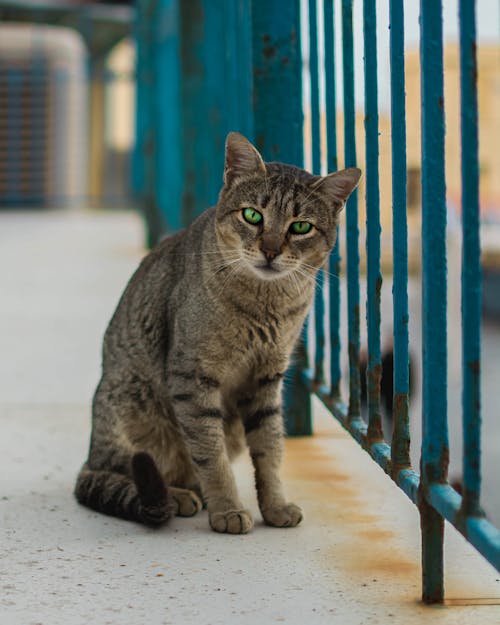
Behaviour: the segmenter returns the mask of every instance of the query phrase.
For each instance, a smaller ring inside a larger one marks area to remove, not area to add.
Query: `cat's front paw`
[[[189,517],[198,513],[202,508],[202,502],[196,493],[191,490],[174,487],[169,487],[168,490],[170,496],[175,506],[175,516]]]
[[[296,527],[301,521],[303,517],[301,508],[291,502],[283,505],[265,509],[262,510],[263,517],[266,524],[277,527]]]
[[[246,534],[253,528],[253,520],[251,514],[246,510],[227,510],[229,511],[217,512],[213,512],[209,514],[210,525],[213,530],[220,533],[241,534]]]

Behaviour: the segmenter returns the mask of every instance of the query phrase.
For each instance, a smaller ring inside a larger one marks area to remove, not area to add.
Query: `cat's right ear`
[[[336,205],[343,205],[359,183],[362,173],[360,169],[354,167],[341,170],[327,175],[323,177],[318,176],[314,178],[311,188],[317,190],[327,198],[327,200]]]
[[[230,132],[227,136],[226,140],[225,151],[224,184],[228,185],[238,178],[249,177],[256,174],[260,174],[265,175],[265,165],[261,156],[255,147],[242,135],[236,132]]]

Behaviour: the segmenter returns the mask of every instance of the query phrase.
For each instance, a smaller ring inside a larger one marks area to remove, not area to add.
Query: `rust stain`
[[[349,567],[368,576],[374,575],[395,577],[406,576],[413,577],[415,581],[419,581],[420,569],[419,564],[396,557],[386,552],[375,553],[374,555],[368,554],[362,554],[358,551],[349,553]]]
[[[476,361],[467,362],[468,366],[474,375],[479,375],[480,373],[480,362],[476,360]]]
[[[395,536],[393,531],[376,528],[371,528],[360,532],[359,531],[359,535],[366,538],[370,540],[387,540]]]
[[[404,543],[398,533],[400,527],[397,519],[392,523],[385,517],[367,511],[372,509],[363,500],[363,489],[351,475],[347,473],[341,457],[334,456],[335,447],[324,446],[326,442],[342,447],[341,437],[350,438],[342,430],[340,434],[326,422],[319,427],[320,434],[310,437],[287,439],[284,469],[284,477],[294,498],[304,506],[307,519],[319,522],[332,528],[331,539],[325,541],[317,555],[318,566],[342,571],[350,582],[360,588],[378,583],[383,590],[380,594],[380,602],[417,605],[428,614],[429,607],[420,604],[421,578],[420,555],[413,553],[413,560],[404,549]],[[482,589],[468,580],[467,586],[449,574],[446,587],[449,598],[444,601],[444,607],[465,606],[500,605],[500,597],[492,597],[495,593],[487,590],[489,597],[481,597]]]
[[[310,508],[309,515],[317,514],[321,520],[330,524],[342,533],[342,540],[331,544],[325,544],[322,554],[322,561],[326,561],[327,566],[341,567],[351,574],[360,575],[360,581],[384,579],[401,580],[408,589],[419,584],[420,563],[408,560],[408,556],[394,545],[396,534],[390,529],[380,525],[381,517],[366,511],[366,505],[362,500],[363,493],[353,485],[351,476],[337,466],[335,458],[321,447],[320,443],[311,438],[288,439],[284,473],[285,480],[294,481],[295,496]]]
[[[467,597],[463,598],[444,598],[444,606],[473,606],[496,605],[500,605],[500,598],[496,597],[492,597],[476,598],[472,597],[468,598]]]
[[[409,426],[409,414],[408,416],[409,401],[408,394],[404,393],[395,393],[393,399],[393,416],[394,426],[392,447],[393,461],[391,476],[395,481],[400,470],[410,468],[410,449]]]
[[[277,53],[276,47],[274,46],[268,45],[263,48],[263,54],[265,58],[269,60],[275,57]]]
[[[475,87],[476,89],[478,72],[477,69],[477,46],[475,40],[471,42],[471,48],[470,52],[472,61],[471,82],[471,86],[474,91]]]

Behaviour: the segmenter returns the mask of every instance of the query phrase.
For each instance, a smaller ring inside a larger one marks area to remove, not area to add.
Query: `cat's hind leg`
[[[75,496],[79,503],[99,512],[124,519],[135,521],[151,526],[158,526],[164,523],[176,513],[177,506],[172,498],[154,461],[148,453],[138,452],[133,455],[131,461],[131,475],[124,474],[104,469],[95,470],[84,464],[77,478],[75,489]]]

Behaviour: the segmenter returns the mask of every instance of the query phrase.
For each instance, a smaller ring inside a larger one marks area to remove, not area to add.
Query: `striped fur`
[[[314,293],[315,273],[325,262],[334,243],[338,212],[359,180],[360,170],[347,170],[321,178],[294,167],[276,163],[264,163],[255,148],[240,135],[230,133],[226,147],[225,180],[217,206],[206,211],[186,230],[165,240],[145,258],[127,286],[107,330],[104,341],[102,378],[94,396],[92,431],[89,455],[78,477],[75,492],[78,502],[103,513],[155,526],[163,523],[174,514],[189,516],[201,508],[200,494],[208,509],[210,526],[218,532],[246,533],[254,522],[239,498],[229,461],[247,445],[253,460],[259,504],[265,523],[283,527],[296,525],[302,517],[299,507],[286,502],[279,476],[283,439],[281,396],[284,374]],[[289,225],[294,221],[307,221],[314,226],[307,235],[294,235]],[[246,222],[243,211],[248,206],[262,214],[260,226]]]

